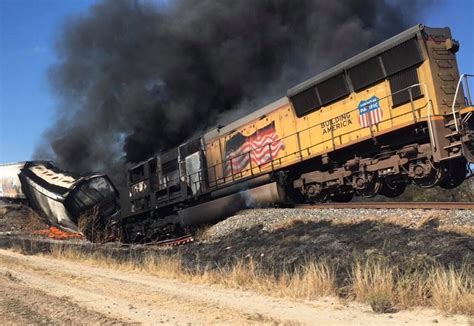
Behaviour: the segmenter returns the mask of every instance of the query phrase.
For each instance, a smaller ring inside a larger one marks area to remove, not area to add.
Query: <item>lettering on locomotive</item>
[[[350,113],[345,113],[343,114],[338,116],[332,119],[322,122],[321,125],[322,133],[323,135],[329,133],[338,129],[346,127],[352,124]]]

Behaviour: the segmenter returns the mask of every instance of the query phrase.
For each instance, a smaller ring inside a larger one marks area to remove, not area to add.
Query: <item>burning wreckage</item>
[[[44,161],[29,161],[20,163],[0,164],[0,201],[27,203],[43,218],[51,225],[71,233],[81,233],[92,241],[105,240],[105,234],[112,236],[111,229],[113,222],[117,220],[120,214],[118,199],[118,192],[108,177],[102,174],[73,175],[56,167],[52,162]]]
[[[114,238],[124,242],[145,243],[181,238],[194,228],[223,219],[246,207],[325,202],[349,202],[354,196],[370,198],[380,195],[390,198],[399,197],[410,183],[423,188],[437,187],[452,189],[462,184],[467,177],[470,164],[474,163],[474,106],[469,91],[468,78],[474,75],[459,74],[455,53],[459,50],[459,43],[453,39],[449,28],[432,28],[419,24],[347,60],[288,90],[285,96],[225,125],[212,128],[130,167],[127,178],[127,192],[121,210],[118,204],[118,193],[105,174],[75,177],[56,168],[49,162],[31,162],[0,166],[0,196],[13,199],[24,198],[54,225],[84,234],[91,241],[102,241]]]

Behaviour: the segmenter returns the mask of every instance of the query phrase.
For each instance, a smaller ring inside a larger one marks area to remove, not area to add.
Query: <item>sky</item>
[[[57,101],[48,83],[48,69],[57,59],[55,55],[55,42],[61,31],[62,25],[69,17],[85,12],[96,0],[0,0],[0,163],[29,160],[44,131],[53,123]],[[420,17],[419,22],[428,26],[439,27],[449,26],[455,39],[460,40],[461,48],[457,55],[460,72],[474,73],[474,20],[472,16],[474,12],[474,0],[434,0],[429,9]]]

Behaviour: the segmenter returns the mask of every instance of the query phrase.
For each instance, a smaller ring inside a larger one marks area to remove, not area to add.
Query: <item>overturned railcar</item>
[[[104,223],[110,223],[119,214],[118,193],[108,176],[100,174],[92,174],[80,176],[71,174],[56,167],[52,162],[42,161],[30,161],[13,164],[5,164],[0,167],[0,183],[2,187],[3,198],[12,200],[21,198],[27,201],[29,205],[51,224],[66,231],[82,233],[91,238],[93,228],[96,233],[104,229]],[[15,189],[6,191],[5,184],[10,185],[8,189]]]

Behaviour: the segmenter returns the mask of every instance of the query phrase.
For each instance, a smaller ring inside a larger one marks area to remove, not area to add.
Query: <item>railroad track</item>
[[[453,209],[470,210],[474,210],[474,202],[349,202],[347,203],[328,203],[306,204],[296,205],[295,208],[314,209],[365,209],[363,208],[370,209],[427,209],[448,210]]]
[[[150,242],[145,244],[145,245],[154,246],[169,246],[171,247],[193,242],[194,240],[193,236],[190,234],[176,238],[159,241]]]

